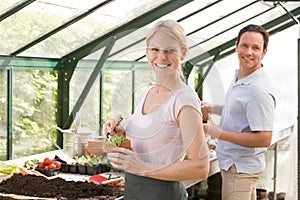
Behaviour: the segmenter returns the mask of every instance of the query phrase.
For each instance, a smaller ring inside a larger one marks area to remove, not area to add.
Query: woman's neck
[[[154,89],[156,93],[167,92],[171,92],[169,91],[173,92],[186,85],[185,84],[181,79],[176,80],[172,79],[174,80],[167,80],[167,79],[163,81],[157,81],[155,84]]]

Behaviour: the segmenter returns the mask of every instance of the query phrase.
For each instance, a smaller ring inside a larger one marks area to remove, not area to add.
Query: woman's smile
[[[158,68],[166,68],[170,66],[170,64],[165,64],[155,63],[155,66]]]

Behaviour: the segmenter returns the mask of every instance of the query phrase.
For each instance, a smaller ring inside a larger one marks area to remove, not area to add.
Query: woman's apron
[[[187,200],[188,196],[187,192],[183,183],[179,181],[166,181],[140,176],[134,175],[129,173],[125,173],[125,186],[124,199],[127,200]]]

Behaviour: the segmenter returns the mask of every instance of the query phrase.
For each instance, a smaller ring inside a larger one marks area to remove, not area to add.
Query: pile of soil
[[[112,200],[117,198],[123,195],[123,192],[118,187],[114,187],[102,185],[98,185],[85,181],[86,182],[76,181],[67,181],[59,177],[58,178],[50,179],[41,176],[29,175],[23,176],[20,174],[14,174],[11,178],[5,180],[0,183],[0,193],[11,194],[23,195],[27,196],[49,198],[54,198],[62,200],[92,199],[103,200]]]

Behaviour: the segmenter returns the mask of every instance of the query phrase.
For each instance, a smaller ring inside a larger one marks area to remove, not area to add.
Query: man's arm
[[[234,132],[220,131],[219,139],[222,140],[231,142],[242,146],[249,147],[266,147],[266,148],[270,146],[272,138],[272,131],[264,131],[248,132],[244,132],[240,133]]]

